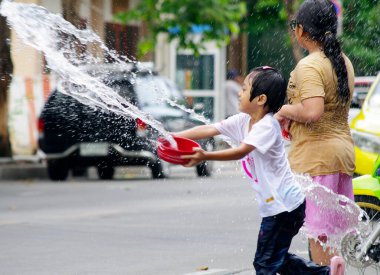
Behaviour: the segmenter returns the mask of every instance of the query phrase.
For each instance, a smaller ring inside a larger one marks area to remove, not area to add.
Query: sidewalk
[[[20,156],[16,155],[11,158],[0,158],[0,180],[44,180],[48,179],[46,164],[43,155],[37,155],[28,155]],[[214,161],[214,173],[230,171],[234,172],[239,171],[240,165],[235,161],[230,161],[226,162]],[[131,167],[126,168],[130,177],[139,177],[145,173],[141,171],[141,168]],[[176,165],[172,167],[172,171],[184,170],[181,172],[192,173],[191,169]],[[216,147],[216,150],[220,150],[228,148],[227,143],[219,142]],[[95,171],[91,173],[91,178],[97,178]],[[285,142],[285,146],[288,151],[289,146],[289,142]]]
[[[255,273],[253,267],[252,268],[248,268],[240,270],[234,270],[216,269],[207,269],[191,273],[187,273],[183,275],[234,275],[254,275]]]
[[[18,180],[39,179],[46,179],[48,178],[46,170],[46,166],[44,162],[37,156],[15,156],[11,158],[0,158],[0,180]]]
[[[47,174],[46,161],[37,156],[15,156],[12,158],[0,158],[0,181],[9,180],[50,180]],[[145,167],[137,166],[126,166],[124,167],[118,167],[115,174],[115,179],[132,178],[145,178],[147,174],[145,173],[149,173],[149,169],[141,169]],[[237,161],[226,162],[214,161],[214,173],[228,172],[235,173],[240,169]],[[171,166],[171,175],[193,175],[194,173],[193,169],[175,165]],[[91,179],[96,179],[98,178],[95,167],[89,167],[88,177]]]

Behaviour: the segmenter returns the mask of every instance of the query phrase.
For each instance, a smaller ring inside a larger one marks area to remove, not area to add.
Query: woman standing
[[[291,73],[287,91],[289,104],[283,106],[276,116],[282,126],[288,130],[292,139],[289,154],[289,160],[292,170],[297,173],[303,173],[311,175],[315,181],[329,188],[335,193],[344,195],[353,200],[352,175],[355,168],[353,141],[351,137],[348,122],[348,113],[354,85],[354,71],[350,60],[342,53],[340,44],[337,39],[337,16],[333,4],[327,0],[306,0],[301,6],[297,14],[296,19],[291,21],[291,27],[300,46],[308,51],[308,55],[300,61]],[[331,249],[324,249],[321,244],[327,241],[329,234],[339,234],[340,227],[339,218],[332,215],[324,216],[319,215],[318,206],[307,201],[305,225],[315,238],[309,239],[312,261],[322,265],[330,265],[330,259],[337,253]]]

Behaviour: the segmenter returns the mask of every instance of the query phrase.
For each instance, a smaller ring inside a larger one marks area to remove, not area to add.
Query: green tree
[[[250,0],[247,8],[249,16],[246,19],[246,30],[250,36],[250,57],[251,67],[263,64],[272,64],[281,68],[286,72],[303,57],[303,53],[296,42],[294,36],[290,31],[287,24],[294,16],[303,0]],[[352,61],[357,75],[375,75],[380,69],[380,15],[380,0],[343,0],[343,33],[340,39],[342,42],[343,50],[349,57]],[[293,54],[293,60],[289,60],[289,49],[291,49]],[[290,36],[285,37],[285,29]]]
[[[342,3],[344,4],[343,18],[343,34],[342,38],[344,51],[349,56],[353,63],[356,75],[375,75],[380,69],[380,5],[380,0],[346,0]]]
[[[116,19],[122,23],[126,23],[132,20],[139,20],[144,22],[148,30],[148,35],[139,42],[139,57],[154,49],[158,33],[166,33],[169,41],[174,39],[178,39],[180,48],[185,49],[191,49],[197,55],[207,41],[215,41],[218,45],[229,44],[231,35],[238,34],[240,30],[239,22],[243,17],[246,12],[246,6],[244,2],[236,0],[163,0],[159,1],[155,0],[140,0],[137,6],[133,9],[117,14]],[[202,27],[202,33],[195,39],[189,35],[194,29],[194,27]]]
[[[281,69],[284,74],[288,75],[295,65],[304,55],[302,50],[297,43],[293,34],[288,26],[289,21],[294,18],[301,0],[255,0],[253,1],[248,1],[247,10],[247,16],[244,23],[244,31],[248,33],[249,40],[248,59],[248,64],[250,68],[262,65],[271,65]]]

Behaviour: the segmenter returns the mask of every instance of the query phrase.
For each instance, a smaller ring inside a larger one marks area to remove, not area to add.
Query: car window
[[[376,86],[373,92],[368,100],[368,103],[370,107],[380,109],[380,82],[378,81]]]
[[[161,77],[157,76],[146,76],[142,77],[136,77],[135,89],[137,96],[139,102],[142,107],[152,107],[166,105],[164,106],[170,107],[170,105],[163,99],[167,98],[177,102],[179,104],[178,99],[182,99],[181,95],[174,85],[171,85],[169,81]]]
[[[126,99],[129,102],[133,104],[135,104],[136,103],[136,99],[134,94],[133,92],[132,85],[130,82],[124,81],[114,81],[116,82],[112,82],[109,86],[122,97]]]
[[[368,79],[358,78],[355,78],[355,83],[353,95],[352,97],[351,108],[361,108],[363,103],[372,84],[374,80],[370,79],[366,80]]]
[[[185,106],[185,107],[189,108],[188,104],[185,98],[180,92],[176,85],[171,81],[168,79],[163,79],[165,84],[167,87],[171,92],[172,97],[170,98],[174,101],[179,105]]]

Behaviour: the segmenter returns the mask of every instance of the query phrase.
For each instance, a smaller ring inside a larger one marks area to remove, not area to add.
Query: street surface
[[[145,275],[160,274],[164,275],[205,274],[238,274],[243,275],[254,274],[252,264],[260,221],[253,192],[235,163],[216,163],[215,174],[210,178],[197,178],[193,169],[173,166],[171,179],[162,180],[151,180],[148,175],[149,169],[119,169],[115,181],[99,181],[92,170],[89,178],[70,178],[67,182],[57,183],[46,180],[0,181],[0,240],[2,253],[0,255],[0,274],[50,274],[132,274]],[[307,257],[307,244],[300,233],[293,242],[291,251],[303,257]],[[362,274],[351,268],[347,274]],[[364,274],[376,274],[375,271],[367,269]]]

